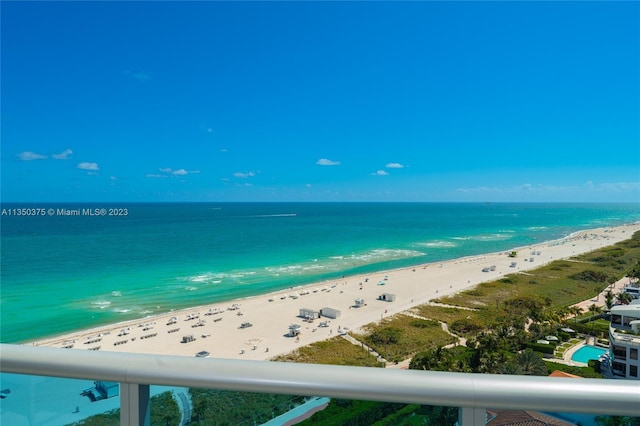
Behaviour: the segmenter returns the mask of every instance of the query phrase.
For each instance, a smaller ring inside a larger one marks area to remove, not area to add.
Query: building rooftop
[[[508,425],[529,426],[545,426],[549,425],[558,426],[564,426],[573,425],[573,424],[539,412],[534,411],[514,410],[487,410],[488,419],[486,424],[493,426],[504,426]]]
[[[612,315],[621,315],[625,317],[640,318],[640,303],[632,303],[628,305],[616,305],[612,307],[610,311]]]
[[[581,378],[581,377],[576,375],[564,372],[557,370],[556,370],[549,374],[549,377],[553,377],[572,378]]]

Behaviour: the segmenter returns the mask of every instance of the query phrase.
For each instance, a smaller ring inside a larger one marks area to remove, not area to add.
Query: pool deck
[[[572,359],[573,354],[582,347],[587,346],[587,343],[582,342],[573,346],[564,352],[562,363],[564,364],[581,367],[585,367],[588,365],[585,363],[574,361]]]
[[[556,359],[552,361],[572,366],[585,367],[589,364],[585,363],[572,360],[572,357],[574,353],[583,347],[588,345],[590,346],[594,346],[598,348],[607,349],[602,346],[594,345],[594,338],[590,336],[586,340],[576,344],[568,349],[564,352],[563,359]]]

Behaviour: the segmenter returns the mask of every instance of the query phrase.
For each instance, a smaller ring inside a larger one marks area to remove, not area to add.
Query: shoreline
[[[588,229],[574,232],[563,238],[502,251],[371,273],[355,275],[292,287],[288,289],[222,302],[201,305],[147,317],[119,322],[21,343],[27,344],[78,349],[191,356],[201,351],[206,351],[216,358],[267,360],[277,355],[284,354],[311,343],[337,336],[339,328],[355,330],[364,325],[407,310],[436,298],[463,291],[485,281],[495,280],[507,274],[526,271],[559,259],[567,258],[617,243],[630,238],[640,227],[640,222],[618,226]],[[299,316],[300,308],[318,311],[323,308],[332,308],[340,311],[341,317],[333,319],[323,317],[310,323]],[[300,325],[300,339],[285,336],[291,323]],[[393,302],[377,300],[382,293],[394,294],[396,298]],[[355,307],[355,299],[364,299],[364,306]],[[507,252],[518,251],[517,258],[507,257]],[[193,341],[182,343],[184,336],[193,336]],[[242,327],[242,323],[251,323],[249,327]],[[322,322],[326,322],[326,327],[318,326]],[[516,261],[516,267],[509,266]]]

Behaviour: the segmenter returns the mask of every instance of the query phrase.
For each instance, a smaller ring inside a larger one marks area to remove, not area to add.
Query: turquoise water
[[[605,349],[587,345],[585,345],[579,349],[572,355],[571,360],[577,362],[586,363],[590,360],[598,360],[600,356],[606,353],[608,351]]]
[[[99,205],[95,204],[39,205],[4,204],[2,211],[21,207],[54,208],[125,208],[125,216],[17,216],[6,214],[1,215],[1,342],[16,342],[198,305],[254,295],[345,275],[402,267],[503,250],[564,237],[578,230],[640,221],[640,207],[636,204],[538,204],[428,203],[232,203]]]

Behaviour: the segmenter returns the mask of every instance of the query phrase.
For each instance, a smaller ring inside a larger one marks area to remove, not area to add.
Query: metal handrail
[[[411,403],[468,408],[480,408],[530,410],[635,416],[640,416],[640,381],[630,380],[568,379],[546,377],[476,374],[308,364],[123,353],[0,344],[0,371],[10,373],[120,382],[124,384],[162,385],[295,395],[324,396],[351,399]]]

